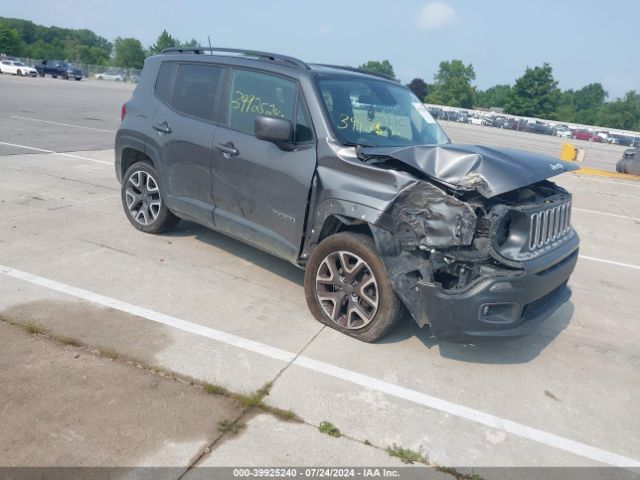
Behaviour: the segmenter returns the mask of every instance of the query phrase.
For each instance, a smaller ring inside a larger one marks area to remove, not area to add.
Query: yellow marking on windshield
[[[248,113],[283,118],[284,114],[275,104],[262,101],[262,99],[256,95],[245,93],[237,89],[231,102],[231,107],[233,110],[237,110],[241,113]]]

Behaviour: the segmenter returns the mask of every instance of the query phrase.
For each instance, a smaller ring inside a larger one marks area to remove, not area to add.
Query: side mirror
[[[284,150],[291,150],[295,147],[291,144],[293,133],[293,129],[291,121],[279,118],[266,116],[257,116],[255,119],[255,124],[254,131],[256,138],[274,143],[275,145]]]

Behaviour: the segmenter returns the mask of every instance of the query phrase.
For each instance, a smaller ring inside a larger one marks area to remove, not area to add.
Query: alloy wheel
[[[143,170],[137,170],[130,175],[126,186],[126,201],[127,207],[132,218],[140,224],[146,226],[154,223],[160,213],[161,205],[161,199],[157,181],[147,172]]]
[[[372,321],[378,309],[379,299],[379,290],[377,281],[370,266],[361,258],[353,253],[345,251],[338,251],[328,254],[322,261],[316,275],[316,293],[318,301],[326,314],[333,322],[346,329],[361,329]]]

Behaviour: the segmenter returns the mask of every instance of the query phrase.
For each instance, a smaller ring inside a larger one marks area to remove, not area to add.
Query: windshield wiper
[[[365,148],[375,148],[375,146],[371,145],[364,144],[360,143],[350,142],[341,142],[346,146]]]

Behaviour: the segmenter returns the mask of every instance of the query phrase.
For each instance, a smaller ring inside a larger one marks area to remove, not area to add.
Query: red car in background
[[[603,143],[603,138],[599,136],[588,131],[580,130],[582,131],[576,131],[572,134],[572,138],[575,139],[584,140]]]

